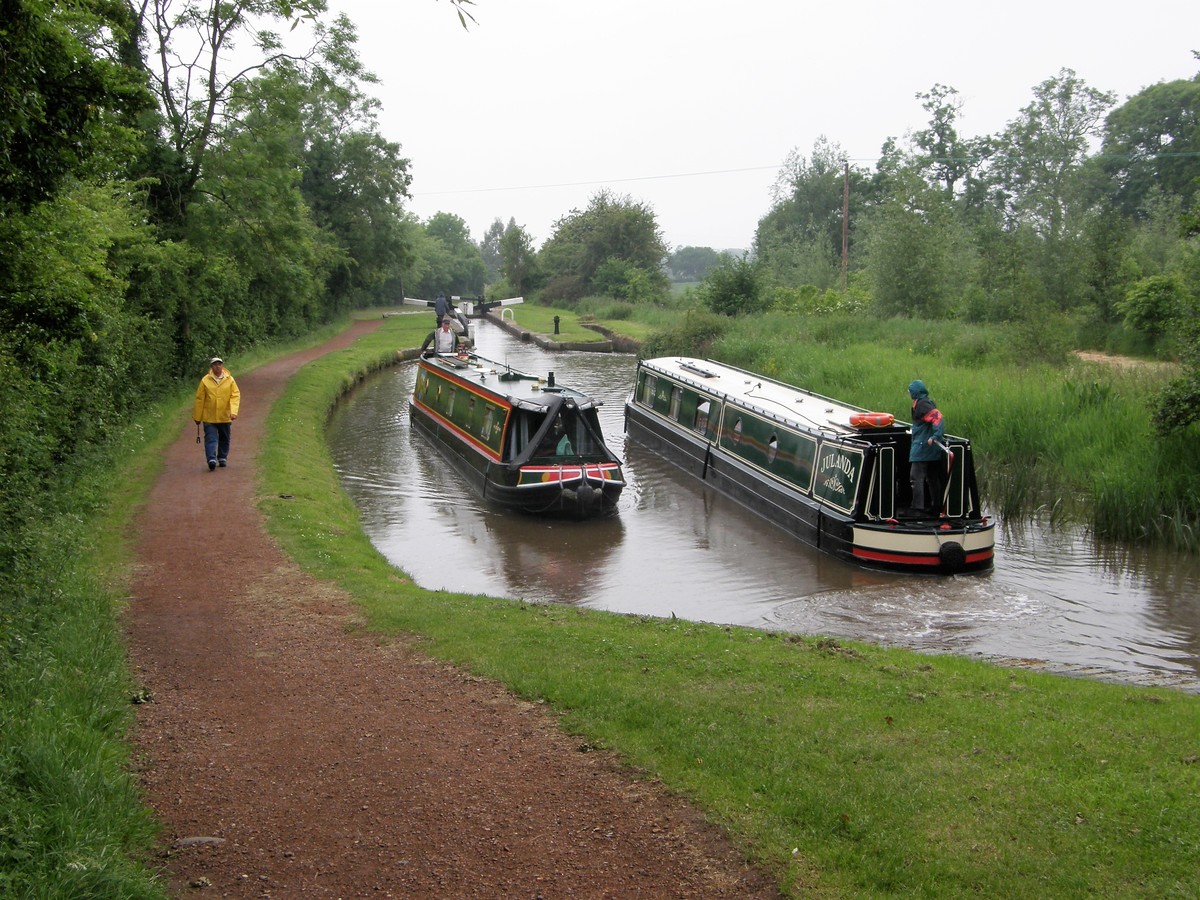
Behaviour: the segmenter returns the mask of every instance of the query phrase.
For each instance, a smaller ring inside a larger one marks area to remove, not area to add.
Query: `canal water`
[[[985,575],[925,576],[877,572],[839,561],[801,543],[625,438],[622,408],[632,382],[635,359],[623,354],[546,352],[484,321],[474,324],[478,352],[489,359],[584,390],[605,403],[600,413],[607,444],[623,461],[627,482],[616,517],[592,522],[550,521],[494,509],[461,482],[426,435],[410,430],[408,408],[416,366],[402,364],[368,380],[338,405],[327,436],[342,483],[360,510],[363,528],[384,556],[425,588],[570,604],[622,612],[863,640],[922,651],[961,654],[1062,673],[1200,692],[1200,560],[1193,556],[1098,544],[1081,531],[1000,523],[994,572]]]

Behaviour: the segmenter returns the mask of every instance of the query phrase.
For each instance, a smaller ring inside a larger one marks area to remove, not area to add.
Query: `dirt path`
[[[137,565],[127,622],[131,664],[151,700],[139,707],[135,741],[148,800],[162,823],[166,874],[174,896],[277,897],[702,898],[778,896],[770,880],[745,866],[722,835],[652,783],[634,781],[605,754],[583,751],[539,707],[520,702],[493,685],[423,657],[399,642],[388,644],[356,631],[356,612],[337,591],[302,574],[267,536],[255,503],[255,459],[267,410],[301,364],[348,343],[377,324],[363,321],[334,342],[237,377],[244,403],[234,430],[229,468],[208,472],[189,421],[168,451],[164,471],[137,523]]]

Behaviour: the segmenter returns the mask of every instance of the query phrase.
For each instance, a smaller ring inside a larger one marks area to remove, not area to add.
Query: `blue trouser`
[[[223,461],[227,459],[230,445],[231,429],[231,423],[217,423],[203,422],[206,459],[210,461]]]

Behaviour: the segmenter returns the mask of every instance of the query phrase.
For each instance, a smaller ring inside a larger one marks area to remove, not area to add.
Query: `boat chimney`
[[[547,387],[555,387],[555,376],[553,371],[548,372]]]

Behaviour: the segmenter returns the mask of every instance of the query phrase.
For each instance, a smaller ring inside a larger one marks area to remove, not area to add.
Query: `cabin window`
[[[493,421],[495,413],[495,407],[489,404],[485,410],[483,418],[481,435],[485,441],[490,441],[492,436]]]
[[[736,421],[733,430],[733,436],[732,441],[735,447],[736,446],[740,445],[742,436],[743,424],[742,419],[739,417]]]
[[[454,403],[457,391],[455,388],[448,388],[445,409],[445,413],[447,417],[451,417],[453,415]]]
[[[543,423],[545,418],[543,414],[523,410],[517,412],[510,428],[509,451],[508,458],[514,458],[524,451]]]
[[[653,400],[657,383],[656,375],[646,374],[642,383],[642,390],[641,401],[645,406],[653,407]]]
[[[772,433],[767,450],[767,460],[768,464],[774,463],[778,453],[778,436]]]
[[[704,434],[707,432],[709,419],[710,405],[709,401],[705,401],[697,407],[693,428],[697,433]]]
[[[671,419],[678,421],[682,395],[681,387],[677,385],[672,387],[671,392],[669,415]]]

